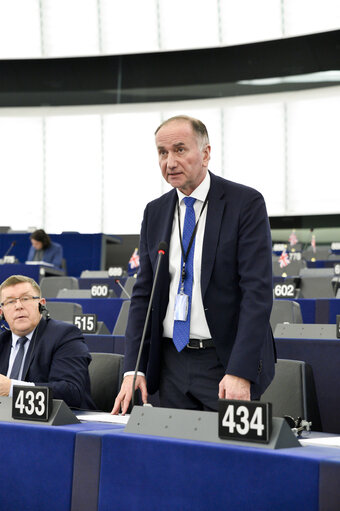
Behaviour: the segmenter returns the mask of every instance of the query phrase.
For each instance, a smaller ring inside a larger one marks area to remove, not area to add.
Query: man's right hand
[[[122,383],[120,391],[116,398],[111,414],[115,415],[120,413],[120,408],[123,416],[127,412],[132,396],[132,387],[134,375],[126,375]],[[135,385],[135,389],[140,389],[143,403],[147,403],[147,391],[146,380],[145,376],[137,375]]]

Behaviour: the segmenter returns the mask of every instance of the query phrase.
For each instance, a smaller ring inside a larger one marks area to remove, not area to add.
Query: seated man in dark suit
[[[27,261],[42,261],[53,265],[58,268],[62,268],[63,251],[62,246],[58,243],[52,242],[48,234],[42,229],[38,229],[31,234],[30,238],[32,246],[30,247],[27,258]]]
[[[6,321],[10,328],[0,334],[0,396],[11,396],[13,384],[35,385],[51,387],[53,394],[53,398],[64,400],[68,406],[83,409],[95,409],[94,404],[90,395],[90,384],[88,368],[91,358],[83,337],[79,329],[72,325],[41,316],[47,302],[42,298],[39,285],[31,278],[20,275],[13,275],[4,281],[0,287],[0,307],[1,319]]]

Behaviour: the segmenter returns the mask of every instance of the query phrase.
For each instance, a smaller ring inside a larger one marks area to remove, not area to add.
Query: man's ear
[[[203,166],[208,167],[209,162],[210,160],[211,150],[211,146],[208,144],[207,144],[202,151],[203,159]]]

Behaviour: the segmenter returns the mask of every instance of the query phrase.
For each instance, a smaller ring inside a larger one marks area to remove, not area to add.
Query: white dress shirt
[[[202,182],[192,193],[190,197],[195,198],[194,208],[196,221],[199,219],[195,240],[194,263],[192,297],[190,327],[190,338],[195,339],[210,339],[211,335],[209,329],[205,316],[201,292],[201,266],[203,242],[208,204],[206,205],[200,218],[199,216],[210,187],[210,176],[208,172]],[[163,322],[163,336],[167,338],[173,338],[174,314],[174,305],[181,276],[181,249],[178,222],[178,211],[176,206],[173,221],[169,252],[169,268],[170,280],[169,301],[165,318]],[[180,219],[181,229],[183,233],[184,222],[186,207],[183,199],[187,196],[177,189],[180,208]]]
[[[34,332],[34,330],[25,336],[29,339],[24,345],[24,356],[22,362],[21,368],[19,373],[18,380],[11,379],[11,386],[9,396],[12,397],[13,393],[13,385],[18,385],[33,386],[36,384],[29,382],[21,381],[22,374],[27,352]],[[19,350],[20,344],[17,342],[20,337],[12,332],[12,338],[11,353],[10,353],[8,369],[7,373],[7,377],[9,377],[17,354]]]
[[[201,264],[203,243],[208,203],[207,203],[199,220],[195,241],[193,282],[190,327],[190,339],[210,339],[211,335],[209,329],[205,316],[203,302],[201,292]],[[174,309],[175,297],[177,293],[181,275],[181,248],[179,235],[177,206],[176,206],[173,222],[170,240],[169,259],[169,270],[170,278],[169,301],[166,314],[163,323],[163,337],[172,339],[173,335],[174,317]],[[200,185],[194,190],[190,196],[196,199],[194,207],[196,222],[199,216],[210,187],[210,175],[208,171],[206,176]],[[186,196],[177,189],[177,191],[180,207],[180,217],[181,229],[183,233],[184,222],[186,207],[183,200]],[[133,375],[135,371],[127,371],[123,376]],[[144,375],[144,373],[138,371],[137,375]]]

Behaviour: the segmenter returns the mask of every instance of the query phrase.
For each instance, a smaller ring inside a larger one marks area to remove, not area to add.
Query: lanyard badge
[[[186,263],[195,238],[198,226],[199,221],[206,205],[208,201],[208,194],[202,206],[199,217],[196,223],[190,239],[188,247],[185,254],[183,244],[181,233],[180,214],[179,202],[177,202],[178,220],[179,233],[181,249],[182,253],[182,262],[181,279],[178,293],[175,298],[174,316],[174,320],[181,321],[186,321],[187,319],[189,307],[189,296],[184,293],[184,287],[186,275]]]

